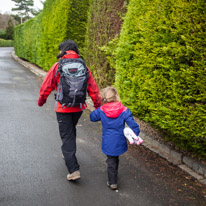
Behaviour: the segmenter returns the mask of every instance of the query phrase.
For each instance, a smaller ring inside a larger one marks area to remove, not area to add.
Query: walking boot
[[[70,180],[68,181],[72,180],[76,180],[80,178],[80,171],[78,170],[72,173],[67,175],[67,180]]]

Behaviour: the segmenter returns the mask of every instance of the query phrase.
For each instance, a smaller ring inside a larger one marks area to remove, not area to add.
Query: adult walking
[[[64,104],[60,101],[56,101],[55,108],[57,119],[59,125],[59,129],[60,135],[62,142],[62,147],[61,147],[64,160],[67,167],[69,173],[67,176],[67,180],[75,180],[80,178],[80,167],[77,160],[76,155],[76,126],[80,117],[81,117],[83,111],[86,107],[85,103],[77,105],[72,103],[73,104],[67,105]],[[57,90],[57,95],[60,96],[58,92],[61,91],[62,87],[60,87],[60,78],[61,76],[58,68],[59,68],[60,63],[56,62],[51,68],[48,72],[42,84],[40,89],[40,93],[38,101],[38,105],[41,106],[45,104],[48,97],[53,90]],[[60,62],[65,61],[65,59],[73,59],[75,60],[80,58],[78,47],[76,43],[72,40],[63,41],[59,46],[60,53],[57,56],[58,60],[60,57]],[[98,87],[95,81],[92,76],[91,72],[87,66],[88,72],[87,87],[87,91],[93,102],[96,109],[101,105],[101,99]],[[55,99],[59,100],[58,98]]]

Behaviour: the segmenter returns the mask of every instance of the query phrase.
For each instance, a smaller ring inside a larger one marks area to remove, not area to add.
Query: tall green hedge
[[[13,40],[9,40],[1,39],[0,37],[0,47],[12,47],[13,45]]]
[[[55,61],[56,63],[56,56],[58,53],[58,46],[62,41],[66,39],[67,36],[66,31],[67,33],[68,13],[70,8],[71,2],[72,1],[62,0],[47,0],[44,5],[44,8],[42,12],[41,33],[40,43],[40,47],[38,53],[42,56],[40,59],[39,65],[46,70],[48,70]]]
[[[89,5],[89,0],[81,0],[77,1],[73,0],[46,0],[44,4],[44,8],[41,14],[19,26],[15,27],[15,33],[14,37],[15,47],[15,51],[18,56],[38,65],[45,70],[49,70],[53,63],[57,61],[56,56],[59,52],[58,45],[63,41],[67,39],[72,39],[76,41],[79,46],[81,51],[84,44],[84,40],[86,29],[87,17],[87,13]]]
[[[205,36],[206,20],[206,5],[204,0],[167,0],[163,1],[157,0],[130,0],[127,14],[124,21],[117,50],[116,61],[116,85],[120,94],[123,103],[127,105],[135,115],[148,122],[164,131],[168,139],[176,143],[179,147],[202,157],[206,157],[206,63],[205,59],[206,55],[206,40]]]
[[[16,55],[22,58],[29,60],[29,61],[38,65],[39,63],[39,58],[38,53],[40,38],[41,36],[40,27],[42,15],[41,14],[36,17],[26,22],[15,27],[14,34],[14,43],[15,51]]]
[[[92,71],[94,77],[100,87],[104,87],[108,85],[112,85],[115,80],[115,66],[113,65],[114,55],[113,53],[115,49],[116,43],[118,40],[119,35],[122,23],[122,16],[125,14],[126,10],[125,0],[91,0],[90,10],[88,16],[88,23],[86,37],[86,43],[84,51],[84,55],[87,64]]]

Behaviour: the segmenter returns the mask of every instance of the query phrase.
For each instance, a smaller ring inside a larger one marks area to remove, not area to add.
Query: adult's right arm
[[[96,109],[101,106],[101,98],[99,90],[97,85],[94,79],[90,70],[89,71],[88,87],[88,93],[92,100],[94,104],[94,106]]]
[[[43,106],[45,104],[48,97],[52,91],[56,88],[57,84],[57,78],[58,80],[57,76],[55,77],[56,72],[58,68],[58,62],[54,64],[48,72],[40,88],[38,103],[39,106]]]

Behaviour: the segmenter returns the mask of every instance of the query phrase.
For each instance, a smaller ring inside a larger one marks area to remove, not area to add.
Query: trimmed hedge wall
[[[92,0],[91,3],[89,12],[88,17],[88,23],[86,37],[86,45],[84,51],[84,57],[88,66],[92,71],[93,76],[98,83],[99,87],[105,87],[114,83],[115,79],[115,74],[114,55],[113,53],[115,49],[119,34],[121,29],[122,21],[122,15],[126,13],[125,0]]]
[[[38,53],[41,54],[39,65],[40,66],[46,70],[50,70],[49,69],[53,63],[57,61],[56,56],[59,52],[58,47],[59,43],[60,43],[67,38],[67,35],[68,13],[70,9],[71,1],[63,0],[47,0],[44,4],[44,8],[42,14],[41,30],[40,47]]]
[[[15,27],[14,34],[14,40],[15,54],[20,57],[38,65],[39,65],[39,56],[38,51],[40,47],[40,45],[39,44],[41,35],[40,28],[39,24],[40,25],[42,17],[41,13],[40,15],[39,15],[35,18],[31,19],[23,24],[21,24]]]
[[[206,8],[204,0],[193,0],[189,1],[185,0],[168,0],[164,1],[156,0],[130,0],[127,14],[122,29],[116,55],[116,85],[120,94],[122,102],[131,109],[132,113],[149,123],[165,132],[167,139],[172,141],[182,149],[189,151],[201,157],[206,157],[206,63],[205,59],[206,55],[206,44],[205,31],[206,25],[205,20]]]
[[[0,47],[13,47],[13,40],[10,40],[0,39]]]
[[[14,42],[15,40],[15,51],[18,56],[36,64],[41,67],[45,70],[49,70],[52,65],[57,61],[56,56],[59,53],[58,46],[61,42],[67,39],[72,39],[76,41],[79,46],[81,51],[84,44],[84,40],[86,29],[87,17],[87,13],[89,5],[89,0],[81,0],[77,1],[73,0],[47,0],[44,4],[44,8],[41,14],[34,18],[28,21],[21,25],[18,25],[15,29]]]

